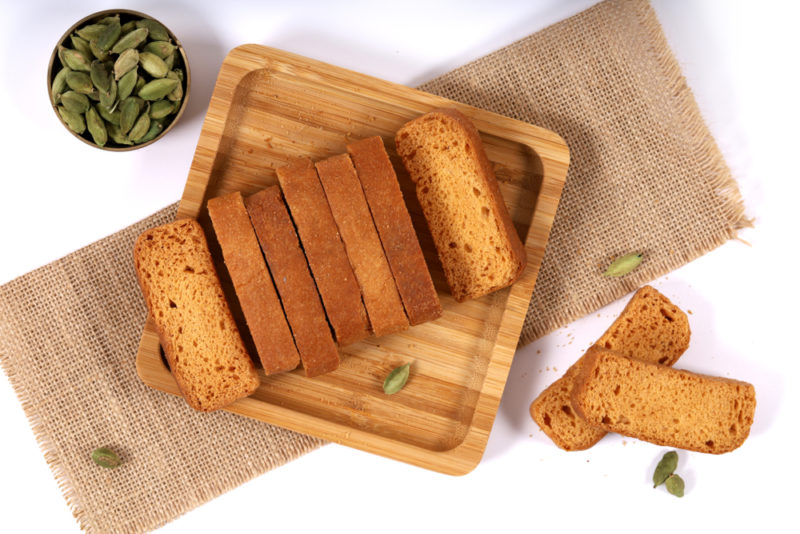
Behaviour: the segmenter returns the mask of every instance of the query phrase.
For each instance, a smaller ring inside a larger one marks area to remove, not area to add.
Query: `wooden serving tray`
[[[335,372],[309,380],[301,370],[263,378],[257,393],[230,406],[227,410],[317,437],[453,475],[466,474],[480,462],[496,414],[541,262],[568,168],[569,152],[563,140],[553,132],[433,95],[278,50],[256,45],[244,45],[231,51],[221,67],[178,211],[178,217],[196,217],[206,230],[215,260],[242,332],[248,335],[225,271],[206,210],[206,200],[238,189],[246,195],[278,182],[274,170],[296,155],[317,160],[344,152],[349,141],[381,134],[393,161],[444,310],[442,317],[399,334],[365,340],[342,350],[342,365]],[[437,107],[455,107],[470,117],[479,130],[489,158],[493,162],[504,198],[527,251],[528,266],[515,285],[477,300],[457,304],[449,293],[410,180],[394,152],[393,135],[405,122]],[[151,319],[147,319],[137,356],[137,372],[150,387],[177,395],[179,391],[163,359]],[[409,383],[398,393],[389,397],[382,390],[383,379],[393,368],[412,361]]]

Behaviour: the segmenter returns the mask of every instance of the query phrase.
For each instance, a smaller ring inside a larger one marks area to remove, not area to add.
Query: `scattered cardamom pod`
[[[670,451],[665,453],[657,465],[653,475],[654,488],[666,481],[668,477],[672,475],[677,467],[678,463],[678,455],[676,451]]]
[[[115,54],[120,54],[125,51],[137,47],[147,39],[149,33],[147,28],[139,28],[128,33],[122,37],[115,43],[111,49],[111,52]]]
[[[104,121],[101,118],[94,107],[90,107],[86,113],[86,125],[95,143],[96,144],[101,147],[105,145],[108,139],[107,132]]]
[[[153,53],[144,51],[139,54],[139,63],[144,70],[154,78],[164,78],[169,71],[166,64],[163,59]]]
[[[99,60],[104,61],[109,60],[110,56],[109,52],[100,50],[96,43],[96,40],[92,40],[90,43],[90,49],[92,54],[95,58]]]
[[[86,129],[86,125],[84,120],[83,115],[68,110],[62,106],[58,106],[57,109],[64,123],[77,134],[83,134]]]
[[[672,474],[666,479],[665,484],[667,491],[671,494],[677,497],[684,497],[685,484],[683,480],[680,476],[676,474]]]
[[[103,447],[94,450],[91,454],[92,461],[99,466],[111,469],[118,467],[122,463],[118,455],[108,448]]]
[[[173,68],[178,54],[177,51],[173,51],[171,54],[167,55],[167,56],[164,60],[168,70],[172,70]]]
[[[170,39],[169,34],[165,27],[156,21],[151,19],[142,19],[136,23],[137,28],[148,28],[150,38],[155,41],[169,41]]]
[[[410,371],[410,363],[405,364],[405,365],[398,367],[389,373],[384,382],[383,387],[385,394],[390,395],[397,393],[404,387],[409,377]]]
[[[169,42],[165,41],[151,41],[146,44],[143,50],[144,51],[152,53],[156,55],[162,59],[164,59],[175,51],[177,47],[173,44]]]
[[[63,93],[67,86],[66,79],[67,74],[72,70],[67,67],[63,67],[56,75],[53,80],[51,87],[51,95],[53,104],[57,104],[59,100],[61,93]]]
[[[78,50],[63,48],[63,52],[59,52],[59,56],[62,61],[63,66],[69,67],[71,69],[76,71],[89,72],[91,63],[89,59],[85,54]]]
[[[122,76],[131,70],[136,68],[139,62],[139,52],[134,48],[128,48],[119,55],[114,64],[114,77],[118,82]]]
[[[139,97],[149,101],[159,100],[165,97],[174,90],[176,86],[180,84],[179,80],[166,78],[159,78],[151,81],[145,84],[137,93]]]
[[[110,50],[112,46],[116,43],[120,36],[121,32],[121,26],[119,16],[111,18],[106,27],[98,36],[96,44],[99,50],[106,52]]]
[[[66,83],[69,88],[76,92],[88,95],[94,92],[94,87],[90,78],[89,75],[84,72],[76,71],[71,71],[66,74]]]
[[[89,107],[89,98],[84,94],[78,93],[74,91],[67,91],[61,95],[60,103],[63,107],[72,112],[80,114],[85,113]]]
[[[604,276],[617,277],[624,276],[632,271],[642,263],[643,253],[631,253],[619,257],[614,260],[603,274]]]

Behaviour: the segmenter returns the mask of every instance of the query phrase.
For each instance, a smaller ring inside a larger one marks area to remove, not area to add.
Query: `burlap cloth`
[[[670,271],[725,242],[748,223],[736,185],[702,119],[650,6],[644,1],[607,1],[424,85],[422,89],[557,131],[571,149],[571,166],[523,332],[524,343],[595,310],[644,283]],[[20,399],[53,473],[81,527],[92,532],[132,532],[152,529],[266,471],[321,445],[322,441],[227,413],[196,414],[181,400],[145,387],[137,377],[133,360],[146,315],[130,259],[133,240],[143,230],[174,218],[175,204],[122,231],[0,287],[0,361]],[[646,260],[636,272],[622,279],[606,279],[598,274],[612,257],[632,251],[644,251]],[[125,465],[112,472],[95,467],[88,452],[104,444],[120,452]]]

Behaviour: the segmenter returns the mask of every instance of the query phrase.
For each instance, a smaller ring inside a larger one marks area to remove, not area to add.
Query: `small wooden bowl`
[[[51,106],[59,121],[70,134],[93,147],[109,151],[128,151],[143,148],[161,139],[169,132],[182,116],[186,108],[189,97],[191,82],[191,77],[188,59],[184,47],[172,31],[165,25],[150,15],[136,11],[124,9],[112,9],[100,11],[89,15],[74,24],[63,34],[54,48],[50,59],[47,74],[47,93]],[[63,121],[52,98],[51,89],[53,80],[61,68],[61,64],[58,58],[58,47],[63,45],[71,48],[70,37],[78,28],[111,15],[119,14],[122,24],[132,19],[148,18],[160,23],[166,28],[179,53],[185,74],[184,81],[184,96],[179,110],[161,133],[150,141],[136,145],[118,145],[110,140],[105,146],[101,147],[94,143],[88,130],[82,134],[78,134],[69,128]]]

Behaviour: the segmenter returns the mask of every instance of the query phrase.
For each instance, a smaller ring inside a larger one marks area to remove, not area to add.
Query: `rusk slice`
[[[215,410],[253,393],[259,386],[259,377],[244,345],[227,303],[201,226],[194,219],[182,219],[145,231],[138,238],[134,246],[134,261],[137,277],[171,371],[184,398],[191,407],[202,412]]]
[[[627,356],[654,363],[673,365],[689,346],[690,330],[687,316],[666,297],[651,286],[643,286],[633,296],[619,316],[594,345],[615,350]],[[543,431],[561,448],[568,451],[583,450],[591,447],[606,435],[606,431],[588,423],[579,417],[571,408],[571,396],[575,379],[579,375],[586,356],[583,356],[534,400],[530,407],[531,416]]]
[[[340,347],[357,342],[369,335],[367,316],[361,298],[361,293],[322,187],[313,164],[308,158],[296,158],[288,165],[277,169],[277,175],[287,204],[305,252],[309,267],[316,283],[328,318]]]
[[[407,329],[409,325],[397,288],[384,252],[353,164],[347,154],[339,154],[316,163],[316,169],[355,275],[361,289],[363,299],[372,331],[378,337]]]
[[[416,193],[429,227],[453,297],[460,302],[470,298],[477,298],[510,285],[520,277],[526,265],[526,252],[513,224],[501,194],[493,168],[486,155],[477,129],[463,114],[453,109],[439,109],[424,115],[404,125],[397,133],[395,139],[397,151],[416,186]]]
[[[349,144],[347,150],[353,162],[392,273],[410,324],[415,325],[436,319],[441,315],[442,309],[409,214],[393,167],[380,136],[374,136]]]
[[[281,195],[280,188],[276,185],[245,198],[245,204],[273,277],[301,359],[306,376],[312,377],[335,370],[339,364],[339,354],[331,333],[319,295],[310,273],[291,220]]]
[[[629,358],[609,349],[594,347],[587,356],[572,392],[572,403],[577,412],[589,423],[610,431],[661,445],[695,451],[716,454],[732,451],[740,446],[748,436],[753,420],[756,405],[755,390],[751,384],[736,380],[699,374]]]
[[[264,370],[267,375],[296,369],[300,362],[298,353],[270,274],[262,254],[256,235],[245,207],[241,193],[237,191],[224,196],[210,199],[207,204],[208,210],[222,254],[244,316]]]

